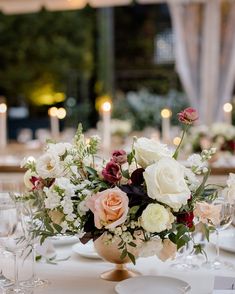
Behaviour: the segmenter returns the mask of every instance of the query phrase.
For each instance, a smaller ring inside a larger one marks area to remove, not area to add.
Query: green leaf
[[[128,252],[127,251],[128,256],[133,264],[135,265],[136,263],[135,257],[132,253]]]
[[[98,174],[96,170],[88,166],[85,166],[85,169],[90,175],[94,177],[98,177]]]
[[[187,232],[188,232],[188,227],[187,227],[184,225],[180,225],[179,228],[180,229],[176,228],[178,229],[177,233],[177,238],[179,238]]]
[[[172,233],[169,234],[169,238],[175,245],[177,242],[177,238],[176,234]]]
[[[133,215],[135,215],[140,207],[141,206],[134,206],[130,208],[129,213]]]
[[[130,179],[130,177],[129,170],[126,170],[122,171],[122,176],[126,178],[126,179]]]
[[[134,157],[133,151],[127,155],[127,160],[129,165],[131,165],[132,162]]]
[[[133,247],[136,247],[137,246],[134,242],[131,242],[127,244],[131,246]]]
[[[62,231],[62,227],[61,226],[57,224],[53,224],[53,225],[56,230],[56,231],[60,233]]]
[[[39,261],[43,258],[41,257],[43,256],[40,255],[36,256],[35,260],[38,261]]]
[[[124,249],[121,254],[120,258],[123,259],[127,256],[127,251],[128,250]]]

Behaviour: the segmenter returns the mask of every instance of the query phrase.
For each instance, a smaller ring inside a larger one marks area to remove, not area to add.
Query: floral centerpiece
[[[214,153],[214,149],[202,151],[201,155],[191,156],[189,160],[190,168],[186,168],[177,159],[182,141],[174,152],[170,151],[166,145],[147,138],[134,138],[131,152],[127,153],[123,150],[117,150],[113,152],[111,158],[107,161],[97,155],[99,142],[98,137],[91,137],[88,141],[84,137],[81,126],[79,126],[76,134],[73,143],[49,143],[44,153],[34,161],[27,161],[22,165],[27,168],[24,178],[28,191],[23,196],[34,201],[38,209],[34,216],[36,225],[33,234],[41,237],[41,243],[48,237],[60,234],[78,235],[82,243],[96,240],[105,234],[105,244],[107,248],[118,237],[118,247],[121,260],[128,257],[134,264],[136,256],[132,249],[137,246],[137,239],[141,239],[141,245],[138,251],[139,256],[156,255],[162,260],[173,258],[177,250],[186,244],[191,240],[190,232],[194,231],[195,227],[194,222],[196,216],[204,222],[206,232],[210,231],[212,223],[218,216],[218,211],[213,210],[211,202],[218,192],[214,188],[205,185],[209,174],[206,163]],[[179,114],[179,120],[184,124],[186,130],[197,118],[196,110],[189,108]],[[194,244],[196,251],[201,251],[200,245]],[[196,178],[199,174],[203,176],[201,182]]]
[[[187,137],[188,140],[185,144],[186,149],[189,149],[189,152],[200,152],[204,149],[214,147],[218,150],[216,151],[227,152],[234,155],[235,151],[235,127],[232,125],[224,123],[214,123],[209,127],[204,125],[194,126],[191,128],[189,133]]]

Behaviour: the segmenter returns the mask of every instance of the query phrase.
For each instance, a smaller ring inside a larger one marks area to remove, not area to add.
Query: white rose
[[[59,156],[61,156],[65,154],[65,152],[70,150],[71,148],[72,150],[72,145],[69,143],[57,143],[55,144],[49,144],[48,147],[48,151],[52,153],[54,153]]]
[[[167,229],[170,229],[174,220],[174,217],[172,213],[163,206],[157,203],[152,203],[147,206],[143,212],[141,216],[141,224],[144,229],[149,232],[154,233],[156,232],[159,233]]]
[[[190,197],[191,193],[188,187],[184,178],[184,174],[185,168],[174,159],[172,158],[161,158],[159,162],[148,167],[143,174],[147,187],[148,196],[161,202],[166,204],[171,207],[174,211],[178,211],[182,205],[185,205]]]
[[[144,168],[156,162],[160,159],[164,157],[171,157],[172,155],[171,153],[165,144],[162,144],[152,139],[142,137],[138,139],[137,140],[134,144],[135,153],[138,164]]]
[[[54,178],[63,176],[64,170],[61,163],[59,157],[55,154],[51,153],[47,153],[39,157],[36,163],[36,170],[39,176],[44,179],[47,178]]]
[[[24,175],[24,183],[27,188],[31,190],[31,188],[32,190],[34,186],[32,182],[31,183],[31,179],[34,175],[34,177],[38,177],[38,175],[34,172],[30,171],[32,170],[27,170],[25,174]]]

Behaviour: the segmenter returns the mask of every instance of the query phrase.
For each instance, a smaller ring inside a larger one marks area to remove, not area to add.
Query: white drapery
[[[223,103],[231,101],[235,77],[235,1],[207,0],[206,2],[198,4],[194,3],[176,3],[170,0],[169,5],[172,18],[173,28],[175,32],[176,56],[176,66],[185,90],[193,106],[199,109],[201,121],[203,123],[209,125],[215,121],[223,120]]]

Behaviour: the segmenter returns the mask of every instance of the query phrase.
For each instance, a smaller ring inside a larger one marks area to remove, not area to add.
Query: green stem
[[[175,151],[173,155],[173,158],[177,160],[179,152],[180,149],[186,133],[190,125],[186,125],[186,127],[184,128],[182,136],[180,142]]]

